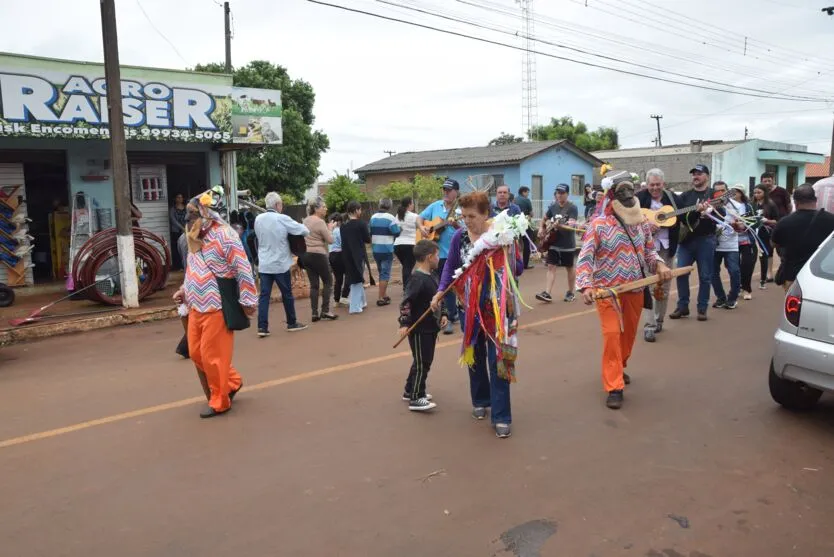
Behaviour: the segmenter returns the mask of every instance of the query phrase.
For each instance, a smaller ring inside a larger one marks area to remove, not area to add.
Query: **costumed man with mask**
[[[174,301],[188,308],[188,346],[190,356],[196,367],[205,391],[207,386],[208,407],[199,413],[201,418],[210,418],[227,412],[231,407],[231,401],[242,386],[242,379],[232,365],[233,345],[233,331],[248,326],[248,319],[242,324],[234,316],[243,312],[247,318],[254,314],[258,299],[251,267],[239,237],[214,209],[221,204],[222,196],[215,191],[210,190],[191,200],[187,206],[187,223],[186,230],[188,249],[187,267],[184,284],[174,295]]]
[[[656,252],[650,228],[635,197],[634,179],[630,173],[621,171],[608,174],[603,180],[603,188],[607,190],[604,201],[600,204],[598,216],[588,223],[577,265],[577,287],[582,293],[584,302],[589,305],[596,302],[603,338],[602,374],[604,390],[609,394],[605,405],[612,409],[622,408],[624,385],[630,383],[630,377],[624,371],[632,350],[644,303],[644,292],[640,290],[609,298],[595,299],[596,291],[610,289],[657,273],[663,281],[671,280],[671,271]]]

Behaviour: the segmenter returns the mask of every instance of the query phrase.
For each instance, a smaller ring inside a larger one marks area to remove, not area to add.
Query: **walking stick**
[[[636,291],[645,287],[661,282],[658,275],[654,275],[635,281],[623,284],[619,286],[608,289],[595,289],[594,296],[595,299],[602,299],[629,292]],[[676,268],[671,271],[673,278],[691,273],[694,269],[694,265]]]
[[[375,286],[376,282],[372,274],[372,271],[369,260],[366,256],[365,260],[366,266],[369,273],[369,281],[371,286]]]
[[[426,317],[433,312],[430,306],[408,329],[404,335],[394,344],[392,348],[397,348]],[[450,284],[441,294],[441,300],[445,297],[448,292],[452,289],[456,282],[454,279]]]

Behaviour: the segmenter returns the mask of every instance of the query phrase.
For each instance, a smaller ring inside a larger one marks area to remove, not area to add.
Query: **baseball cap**
[[[558,193],[569,193],[570,189],[568,185],[566,184],[558,184],[554,190]]]
[[[709,175],[710,173],[708,166],[707,166],[703,164],[697,164],[690,170],[690,174],[697,172],[699,172],[704,173]]]
[[[455,180],[450,178],[447,178],[444,182],[442,186],[443,189],[448,190],[454,189],[455,190],[459,191],[460,189],[459,183]]]

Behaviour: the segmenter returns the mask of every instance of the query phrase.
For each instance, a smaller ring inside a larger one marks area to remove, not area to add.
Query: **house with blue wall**
[[[0,281],[17,286],[64,280],[72,250],[68,247],[72,221],[90,220],[93,233],[116,225],[109,133],[109,115],[103,64],[0,53],[0,202],[9,195],[25,200],[23,207],[28,226],[0,248],[18,250],[21,259],[11,269],[6,263],[15,261],[13,252],[0,257]],[[236,151],[254,145],[281,143],[281,92],[233,87],[231,75],[122,65],[120,91],[132,203],[143,213],[139,224],[174,245],[179,233],[169,225],[169,210],[179,193],[188,198],[216,185],[224,186],[233,208],[237,200]]]
[[[460,182],[462,193],[472,189],[469,183],[477,180],[478,176],[492,176],[491,197],[499,185],[508,185],[512,193],[517,194],[519,187],[528,185],[536,216],[541,216],[553,199],[556,185],[563,183],[571,186],[570,200],[581,208],[585,184],[591,182],[595,168],[602,164],[601,160],[565,140],[552,141],[526,142],[502,145],[400,153],[363,166],[355,171],[365,182],[367,191],[371,191],[394,181],[410,181],[417,175],[450,177]]]
[[[742,140],[692,140],[687,144],[679,144],[656,147],[633,148],[593,152],[595,156],[613,165],[615,169],[633,171],[644,179],[647,171],[653,168],[660,168],[665,174],[667,186],[678,191],[688,189],[691,181],[689,171],[697,164],[707,165],[711,172],[711,181],[723,181],[731,185],[740,184],[750,191],[759,182],[762,174],[768,172],[775,174],[775,183],[792,192],[794,187],[806,181],[805,169],[807,164],[816,164],[824,162],[824,155],[809,152],[806,145],[786,143],[753,138]]]

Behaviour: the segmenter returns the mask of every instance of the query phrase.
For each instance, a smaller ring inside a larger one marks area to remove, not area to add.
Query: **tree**
[[[565,139],[570,141],[578,147],[587,151],[610,150],[619,148],[617,129],[612,127],[600,127],[594,131],[589,131],[585,123],[580,121],[574,124],[572,117],[566,116],[559,118],[552,118],[549,124],[534,128],[533,136],[540,140],[558,140]]]
[[[374,193],[375,199],[390,198],[395,202],[395,207],[399,200],[405,197],[411,197],[415,204],[415,208],[425,207],[430,203],[442,197],[442,188],[443,178],[436,176],[425,176],[417,174],[411,181],[395,181],[379,188]]]
[[[350,178],[348,174],[342,174],[336,173],[334,177],[327,183],[327,189],[324,196],[325,203],[330,211],[340,212],[344,212],[347,204],[351,201],[365,201],[366,197],[357,183]]]
[[[500,135],[489,142],[489,146],[505,145],[519,143],[523,141],[523,137],[518,137],[512,134],[509,134],[502,131]]]
[[[295,198],[302,198],[305,190],[317,180],[321,154],[329,149],[329,137],[319,130],[313,130],[315,94],[311,85],[300,79],[292,80],[285,68],[266,61],[252,61],[246,66],[235,70],[233,74],[233,86],[282,90],[282,118],[283,144],[250,149],[240,152],[237,158],[239,188],[251,190],[256,197],[261,197],[268,191],[277,191],[282,194],[288,194]],[[194,71],[214,73],[224,73],[224,66],[218,62],[195,66]]]

